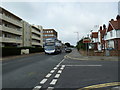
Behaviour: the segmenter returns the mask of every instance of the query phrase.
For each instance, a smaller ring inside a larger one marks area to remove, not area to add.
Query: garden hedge
[[[45,50],[41,47],[2,47],[2,54],[3,58],[4,56],[8,56],[19,55],[21,54],[21,49],[29,49],[29,53],[43,52]]]

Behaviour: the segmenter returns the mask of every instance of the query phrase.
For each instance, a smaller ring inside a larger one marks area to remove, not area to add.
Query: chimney
[[[102,26],[100,26],[100,30],[102,30]]]
[[[104,29],[106,29],[106,25],[104,23],[103,28]]]
[[[114,21],[114,19],[111,19],[111,21]]]
[[[120,19],[120,15],[117,15],[116,19],[119,20]]]

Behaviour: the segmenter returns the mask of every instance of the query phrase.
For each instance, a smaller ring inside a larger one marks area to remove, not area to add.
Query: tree
[[[82,39],[78,42],[77,43],[76,47],[79,51],[81,49],[85,50],[86,46],[85,47],[85,43],[83,43],[83,39]]]
[[[70,47],[70,43],[69,44],[68,42],[64,44],[68,47]]]

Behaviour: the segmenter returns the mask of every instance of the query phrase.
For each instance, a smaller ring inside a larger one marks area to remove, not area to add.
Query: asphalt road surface
[[[17,88],[21,88],[21,90],[23,90],[23,88],[28,88],[26,89],[33,90],[46,89],[50,90],[55,89],[60,89],[67,90],[72,89],[74,90],[88,86],[99,84],[106,83],[118,82],[118,61],[95,61],[89,60],[91,61],[79,60],[74,60],[65,58],[63,57],[67,54],[63,52],[63,53],[55,55],[36,54],[36,55],[18,58],[16,59],[7,60],[3,62],[2,63],[2,71],[3,69],[2,76],[2,84],[3,88],[16,88],[15,90],[19,89]]]

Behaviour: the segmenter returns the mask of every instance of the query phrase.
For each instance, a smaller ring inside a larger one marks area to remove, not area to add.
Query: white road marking
[[[63,70],[65,68],[61,67],[60,69]]]
[[[58,65],[56,65],[56,66],[53,71],[52,69],[49,74],[48,72],[48,74],[44,77],[47,77],[40,82],[40,84],[44,84],[48,79],[45,79],[48,78],[52,75],[52,73],[56,72],[55,71],[65,59],[64,58],[61,62],[60,61]],[[57,81],[57,79],[53,79],[50,83],[50,85],[55,85]],[[36,86],[36,88],[35,86],[33,90],[41,90],[39,89],[43,86]],[[61,70],[59,70],[58,73],[62,73],[62,70],[64,69],[65,65],[62,65],[60,69],[63,69]],[[53,87],[48,87],[47,90],[53,90],[55,88]],[[55,78],[59,78],[60,76],[60,74],[56,74],[55,77]]]
[[[53,79],[50,84],[51,85],[55,85],[57,81],[57,79]]]
[[[98,66],[98,67],[103,65],[65,65],[68,66]]]
[[[47,90],[53,90],[55,88],[53,87],[48,87]]]
[[[58,73],[62,73],[62,70],[59,70]]]
[[[52,73],[51,75],[50,73],[45,76],[48,78],[52,75]]]
[[[43,79],[40,83],[40,84],[44,84],[47,80],[48,79]]]
[[[34,87],[34,89],[32,90],[38,90],[43,86],[38,86]]]
[[[57,69],[59,66],[60,65],[56,65]]]
[[[66,66],[64,65],[60,66],[64,68]]]
[[[56,67],[53,69],[56,70],[58,68]]]
[[[55,77],[55,78],[59,78],[60,74],[56,74]]]
[[[51,70],[50,73],[52,73],[56,70]]]
[[[66,59],[64,59],[57,65],[59,65]]]

